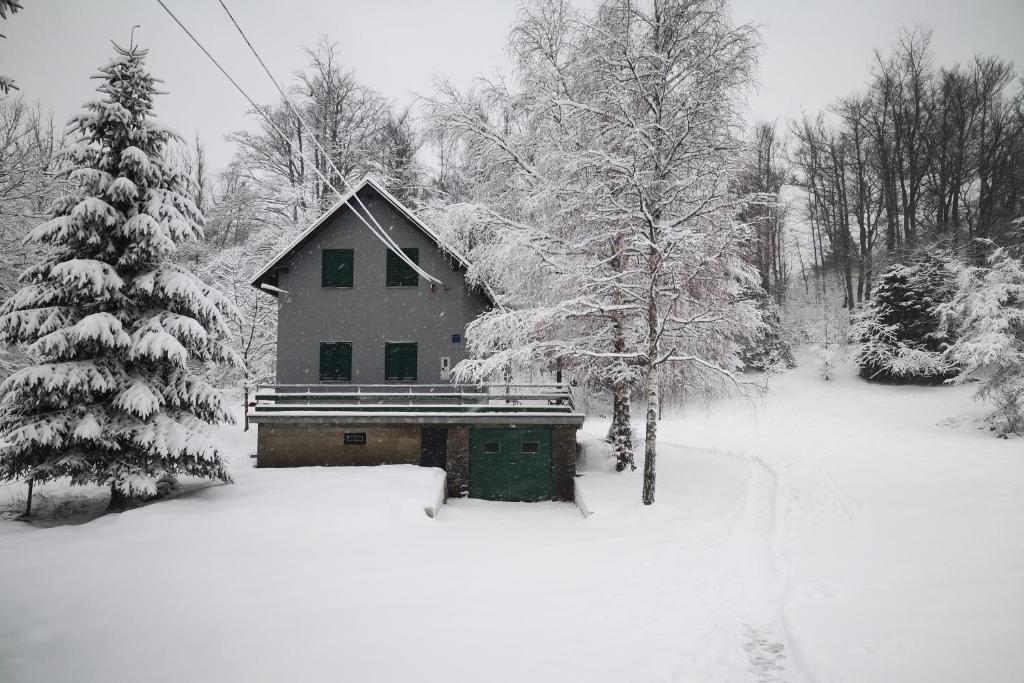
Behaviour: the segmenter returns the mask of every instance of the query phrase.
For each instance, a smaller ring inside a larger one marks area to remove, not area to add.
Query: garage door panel
[[[494,500],[506,500],[509,495],[509,483],[506,473],[505,457],[501,454],[477,453],[471,453],[470,474],[470,497]]]
[[[470,431],[470,496],[493,500],[526,501],[548,500],[551,496],[551,434],[549,428],[481,428]]]

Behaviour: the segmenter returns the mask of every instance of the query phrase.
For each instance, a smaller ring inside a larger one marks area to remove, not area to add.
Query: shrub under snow
[[[1024,263],[998,249],[989,260],[989,267],[964,268],[958,277],[959,287],[952,301],[943,309],[949,325],[958,325],[960,338],[947,352],[947,357],[962,368],[954,381],[961,382],[975,377],[983,381],[977,397],[992,401],[997,408],[993,417],[1000,421],[1004,432],[1019,431],[1024,427]]]
[[[922,255],[909,263],[895,265],[881,277],[871,302],[855,315],[850,331],[851,338],[857,346],[854,356],[861,376],[873,380],[905,382],[932,382],[944,380],[956,374],[956,364],[945,352],[953,340],[942,324],[940,307],[951,300],[955,287],[955,275],[949,260],[940,256]]]

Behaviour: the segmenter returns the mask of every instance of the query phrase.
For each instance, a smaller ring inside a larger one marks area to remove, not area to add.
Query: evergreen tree
[[[13,14],[23,8],[19,0],[0,0],[0,19],[6,19],[8,13]],[[11,77],[0,75],[0,93],[5,95],[9,94],[10,90],[18,90],[17,86],[14,85],[14,81]],[[6,37],[0,34],[0,38]]]
[[[955,379],[957,383],[974,378],[982,380],[978,398],[991,400],[996,409],[992,417],[1001,422],[1000,429],[1003,434],[1024,429],[1024,263],[997,249],[989,259],[989,267],[966,268],[961,272],[957,291],[952,301],[943,308],[948,325],[956,325],[961,336],[946,354],[963,369]]]
[[[855,355],[861,377],[874,380],[904,382],[931,382],[944,380],[956,374],[956,366],[944,352],[953,340],[951,334],[941,324],[941,306],[951,300],[955,287],[954,274],[948,259],[942,255],[923,254],[907,264],[896,264],[880,278],[873,300],[856,315],[850,334],[858,345]]]
[[[786,338],[778,306],[773,303],[762,290],[751,296],[761,313],[763,326],[741,350],[738,355],[745,369],[778,372],[796,367],[796,362]]]
[[[43,481],[66,476],[75,484],[110,485],[112,509],[122,509],[129,496],[154,492],[158,479],[179,474],[231,481],[225,467],[206,434],[207,425],[232,420],[220,395],[202,375],[202,364],[238,362],[226,342],[225,315],[231,311],[230,302],[171,259],[178,244],[202,238],[202,216],[188,194],[188,174],[166,149],[178,137],[152,119],[156,80],[144,68],[145,50],[115,46],[116,57],[100,71],[102,100],[91,102],[71,122],[69,131],[79,139],[68,151],[63,172],[75,189],[53,203],[51,219],[35,228],[26,239],[37,245],[43,257],[21,275],[22,286],[0,306],[0,340],[23,345],[34,362],[8,377],[0,389],[0,478]]]

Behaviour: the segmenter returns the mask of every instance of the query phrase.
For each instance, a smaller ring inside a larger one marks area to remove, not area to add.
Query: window
[[[353,249],[322,249],[322,287],[340,287],[349,288],[353,287]]]
[[[500,443],[495,441],[490,442],[485,442],[483,445],[483,453],[500,453]]]
[[[344,432],[344,445],[366,445],[366,432]]]
[[[396,254],[389,248],[386,253],[386,287],[418,287],[418,274]],[[418,248],[403,248],[402,250],[410,260],[418,265]]]
[[[417,343],[385,343],[385,381],[396,381],[400,382],[417,381]]]
[[[462,340],[461,334],[453,334],[451,337],[451,342],[454,344],[460,344]]]
[[[348,342],[320,342],[319,378],[321,382],[338,381],[351,381],[352,344]]]
[[[539,452],[539,442],[521,442],[521,453],[528,454],[535,454]]]

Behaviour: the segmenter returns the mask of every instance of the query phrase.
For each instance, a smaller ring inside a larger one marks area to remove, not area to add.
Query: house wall
[[[272,467],[346,465],[417,464],[420,460],[421,438],[421,425],[331,425],[259,424],[257,439],[257,467]],[[343,437],[345,432],[364,432],[367,436],[366,445],[345,445]]]
[[[417,384],[447,383],[441,376],[441,357],[450,357],[452,367],[465,357],[465,327],[489,307],[482,293],[467,287],[463,274],[437,245],[368,185],[358,193],[366,207],[399,246],[419,248],[419,266],[442,281],[443,286],[432,286],[421,277],[416,288],[386,288],[386,248],[346,206],[319,228],[281,264],[288,270],[279,272],[277,286],[287,292],[278,297],[277,383],[286,384],[319,384],[319,342],[324,341],[352,342],[352,384],[384,384],[384,342],[417,342]],[[321,288],[321,249],[353,249],[353,288]],[[461,344],[450,341],[455,334],[462,335]]]
[[[257,448],[257,467],[406,464],[419,464],[423,425],[362,425],[262,423],[258,425]],[[552,481],[551,490],[552,501],[570,501],[574,500],[574,480],[577,454],[576,427],[572,425],[552,425],[551,456]],[[452,498],[467,496],[469,491],[470,457],[469,425],[449,425],[447,445],[447,495]],[[367,443],[361,446],[344,444],[344,432],[366,432]]]

